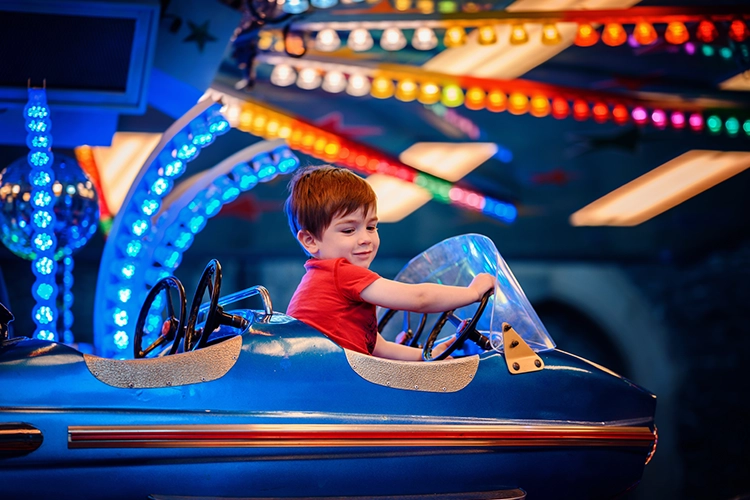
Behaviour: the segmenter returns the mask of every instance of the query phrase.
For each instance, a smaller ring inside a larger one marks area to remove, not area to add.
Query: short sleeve
[[[347,299],[354,302],[358,302],[362,301],[360,294],[366,288],[375,281],[381,278],[379,275],[368,269],[357,266],[350,263],[344,259],[340,259],[336,261],[334,269],[334,278],[336,281],[337,288],[342,295]]]

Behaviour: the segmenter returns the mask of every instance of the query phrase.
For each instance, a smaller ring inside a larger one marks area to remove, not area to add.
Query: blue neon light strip
[[[53,191],[55,176],[52,167],[54,157],[51,151],[52,142],[50,112],[46,99],[46,90],[29,88],[28,93],[29,98],[24,110],[24,115],[29,151],[27,158],[30,169],[28,176],[31,187],[31,205],[32,209],[30,221],[32,226],[31,245],[34,256],[31,268],[36,278],[32,288],[32,294],[37,302],[32,311],[32,318],[36,326],[34,336],[41,339],[53,341],[58,340],[57,329],[57,308],[56,301],[58,293],[56,282],[56,270],[55,253],[57,249],[57,241],[54,233],[56,218],[54,211],[55,197]]]

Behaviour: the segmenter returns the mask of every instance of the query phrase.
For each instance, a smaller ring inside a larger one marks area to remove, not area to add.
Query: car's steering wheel
[[[181,338],[184,332],[183,323],[186,312],[186,297],[183,285],[177,278],[170,276],[162,279],[150,290],[141,308],[135,328],[135,333],[133,345],[134,349],[134,358],[144,358],[156,348],[173,341],[169,354],[174,354],[177,350]],[[145,349],[141,349],[145,323],[153,303],[158,295],[162,290],[166,290],[166,298],[168,318],[162,325],[162,330],[158,338]],[[177,290],[180,312],[179,319],[175,317],[175,311],[172,301],[171,289]]]
[[[469,320],[462,320],[454,314],[454,310],[447,311],[441,314],[432,329],[423,348],[422,357],[424,361],[431,361],[444,360],[468,339],[472,340],[480,347],[485,350],[491,350],[491,345],[490,340],[476,330],[476,325],[478,321],[485,309],[494,290],[488,290],[481,298],[476,312]],[[433,359],[432,352],[434,344],[443,327],[448,320],[457,327],[455,340],[447,349]]]
[[[191,307],[185,331],[185,343],[184,352],[205,347],[209,337],[214,330],[220,325],[219,317],[221,312],[218,303],[220,296],[220,292],[222,276],[221,266],[217,259],[212,259],[207,265],[204,270],[197,286],[191,305]],[[195,331],[202,299],[204,294],[207,289],[209,294],[209,307],[207,311],[204,326],[201,333]]]
[[[426,324],[427,314],[423,313],[419,324],[417,328],[416,332],[412,331],[410,325],[410,311],[403,311],[404,315],[402,331],[406,333],[405,337],[399,342],[403,345],[407,345],[411,347],[418,347],[418,342]],[[386,325],[398,310],[392,309],[388,309],[379,321],[377,330],[381,334]]]

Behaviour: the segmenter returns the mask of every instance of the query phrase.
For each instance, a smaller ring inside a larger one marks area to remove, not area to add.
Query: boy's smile
[[[377,230],[378,221],[374,208],[365,214],[362,207],[359,210],[344,216],[335,216],[319,240],[305,231],[300,231],[298,237],[303,245],[313,257],[320,259],[329,259],[344,258],[350,263],[367,269],[375,257],[379,247],[379,236]]]

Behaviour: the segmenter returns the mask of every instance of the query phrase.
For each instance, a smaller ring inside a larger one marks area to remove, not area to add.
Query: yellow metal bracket
[[[544,368],[544,362],[508,323],[502,323],[503,335],[503,341],[505,358],[508,369],[511,374],[519,374],[531,372],[540,371]]]

